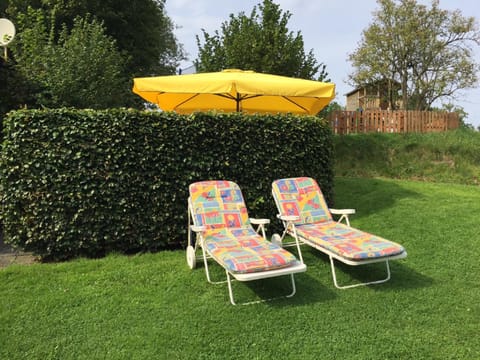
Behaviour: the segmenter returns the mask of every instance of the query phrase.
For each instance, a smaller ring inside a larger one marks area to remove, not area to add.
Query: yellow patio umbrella
[[[219,72],[139,78],[134,79],[133,92],[150,102],[157,104],[163,111],[174,111],[180,113],[214,110],[228,112],[263,113],[290,113],[315,115],[329,103],[335,97],[335,87],[334,83],[328,83],[234,69],[230,69]]]

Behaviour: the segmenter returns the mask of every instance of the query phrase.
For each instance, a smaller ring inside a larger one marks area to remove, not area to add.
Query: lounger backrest
[[[249,226],[249,219],[243,196],[239,187],[236,183],[229,181],[213,181],[202,181],[191,184],[189,188],[190,196],[189,201],[194,224],[198,226],[204,226],[208,229],[221,228],[239,228]]]
[[[305,177],[282,179],[274,181],[272,185],[272,192],[278,209],[281,215],[292,215],[301,217],[295,224],[300,224],[313,223],[332,220],[332,218],[322,193],[317,183],[314,179]]]

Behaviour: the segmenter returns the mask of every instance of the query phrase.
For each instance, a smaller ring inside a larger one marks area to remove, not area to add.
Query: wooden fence
[[[423,111],[409,111],[369,110],[367,111],[338,111],[332,112],[328,118],[332,129],[335,134],[365,133],[372,132],[395,133],[420,132],[442,132],[460,127],[458,113]]]

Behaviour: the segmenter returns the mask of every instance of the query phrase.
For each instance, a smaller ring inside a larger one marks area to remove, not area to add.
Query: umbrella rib
[[[244,96],[240,98],[241,100],[254,98],[256,97],[265,96],[260,94],[256,94],[254,95],[242,95]]]
[[[233,100],[236,100],[236,98],[229,94],[214,93],[213,95],[219,96],[222,97]]]
[[[290,102],[306,112],[307,113],[309,112],[308,109],[307,109],[294,101],[291,99],[285,96],[282,96],[284,99]]]
[[[263,96],[259,94],[251,95],[247,95],[249,94],[242,95],[239,93],[238,92],[237,97],[235,97],[229,94],[215,94],[215,95],[230,99],[236,101],[236,111],[239,112],[240,106],[240,102],[243,100],[245,100],[253,98]]]
[[[184,104],[188,102],[194,98],[200,95],[200,94],[197,93],[186,99],[180,103],[176,105],[174,109],[176,109]]]
[[[238,97],[235,97],[230,94],[213,93],[215,94],[212,94],[221,97],[226,98],[230,100],[234,100],[236,103],[236,110],[238,113],[239,109],[239,101]]]
[[[250,95],[246,94],[242,96],[240,95],[242,94],[238,94],[237,99],[237,113],[239,110],[239,103],[244,100],[247,100],[258,97],[262,96],[264,95],[258,94]]]
[[[262,95],[253,95],[249,96],[247,95],[235,97],[229,94],[213,94],[215,95],[229,99],[234,100],[237,102],[237,111],[239,111],[239,102],[245,99],[248,99],[261,96]],[[197,93],[186,99],[174,107],[176,109],[196,97],[201,95]]]

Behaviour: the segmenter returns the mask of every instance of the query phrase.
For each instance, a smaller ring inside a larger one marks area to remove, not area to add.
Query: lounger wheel
[[[275,233],[275,234],[272,235],[271,241],[272,243],[277,245],[281,247],[282,247],[282,240],[280,235]]]
[[[195,250],[193,246],[189,245],[186,250],[186,255],[187,263],[190,269],[194,269],[196,266],[196,257]]]

